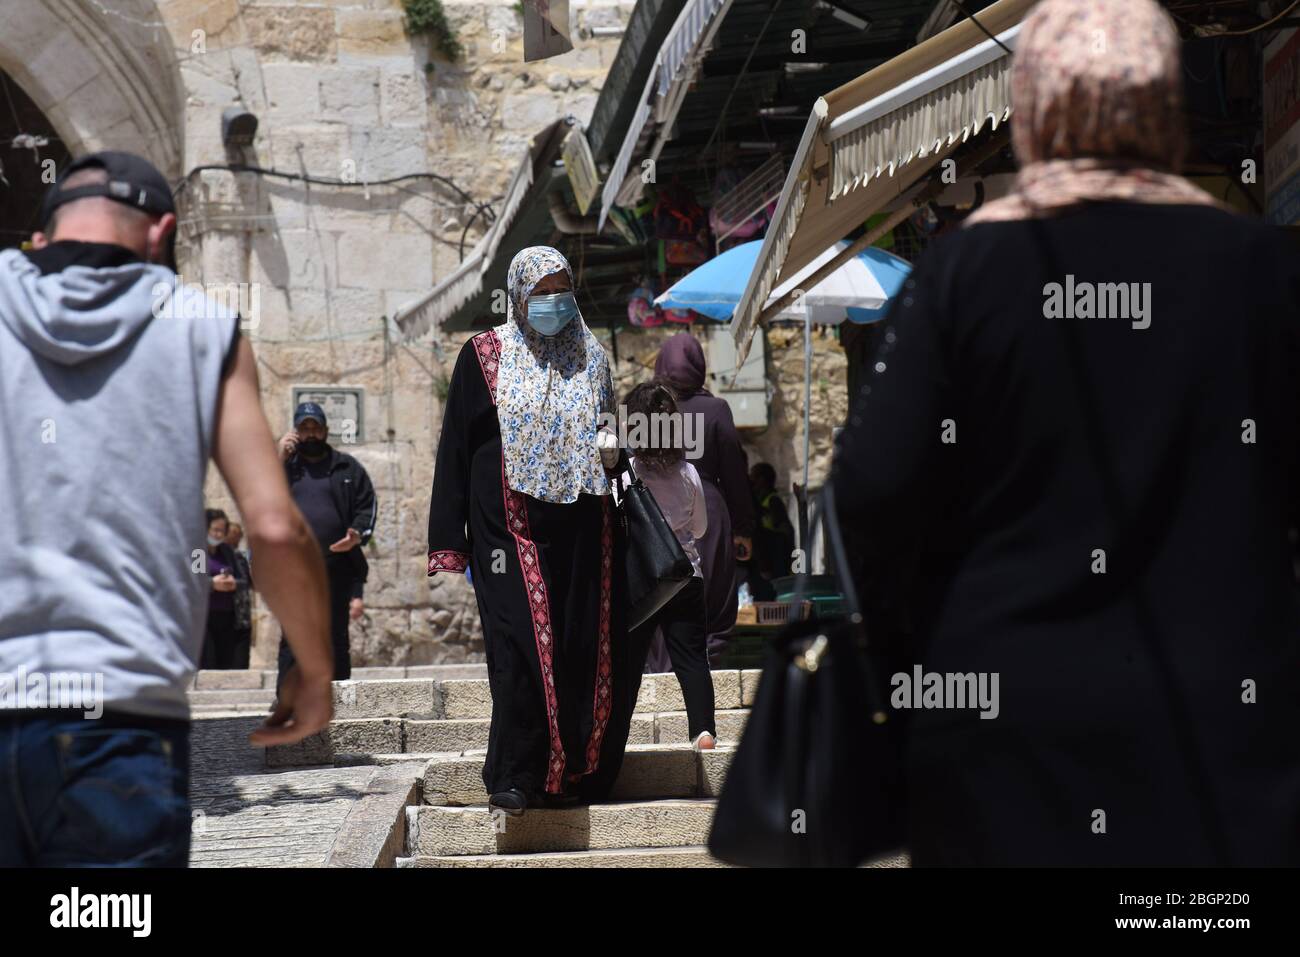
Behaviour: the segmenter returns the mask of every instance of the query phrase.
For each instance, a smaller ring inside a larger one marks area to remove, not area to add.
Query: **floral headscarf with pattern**
[[[964,225],[1047,216],[1087,202],[1106,201],[1222,205],[1176,172],[1182,164],[1187,139],[1183,110],[1180,40],[1171,18],[1152,0],[1045,0],[1027,16],[1017,44],[1012,72],[1012,140],[1021,168],[1012,193],[977,210]]]
[[[570,264],[560,252],[548,245],[523,248],[513,259],[507,272],[508,320],[496,328],[502,344],[496,395],[507,485],[512,489],[546,502],[571,503],[582,493],[604,495],[611,491],[595,442],[600,414],[613,411],[614,394],[606,352],[578,315],[553,337],[543,336],[526,324],[526,300],[541,278],[562,271],[573,280]]]

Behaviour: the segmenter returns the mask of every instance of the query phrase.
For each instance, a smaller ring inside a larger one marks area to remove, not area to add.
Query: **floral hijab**
[[[583,493],[602,495],[611,492],[595,442],[600,412],[612,412],[614,404],[611,373],[605,352],[579,315],[554,337],[545,337],[527,325],[524,303],[542,277],[564,271],[572,281],[572,269],[563,255],[551,246],[534,246],[523,249],[513,258],[507,273],[508,317],[496,330],[502,343],[497,385],[497,410],[502,440],[506,482],[511,489],[546,502],[571,504]]]
[[[981,207],[964,224],[1042,217],[1091,201],[1222,205],[1176,172],[1183,160],[1187,137],[1183,114],[1180,40],[1171,18],[1152,0],[1044,0],[1026,19],[1016,50],[1012,76],[1012,140],[1021,168],[1012,194]]]

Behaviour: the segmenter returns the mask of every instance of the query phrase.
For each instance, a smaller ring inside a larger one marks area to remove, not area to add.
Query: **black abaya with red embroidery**
[[[624,618],[615,594],[621,590],[613,503],[609,497],[583,494],[572,504],[547,503],[507,487],[495,395],[501,340],[490,330],[472,338],[460,351],[449,388],[435,468],[429,523],[429,574],[470,570],[483,629],[493,709],[483,780],[489,794],[516,788],[529,793],[573,791],[595,800],[607,796],[617,775],[628,736],[636,686],[626,677],[640,665],[622,661],[626,647]]]

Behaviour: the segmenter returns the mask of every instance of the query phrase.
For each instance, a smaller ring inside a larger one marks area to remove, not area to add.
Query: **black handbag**
[[[619,479],[614,483],[619,520],[626,544],[625,557],[628,617],[627,625],[629,632],[640,626],[666,605],[694,576],[693,566],[650,491],[636,473],[624,452],[619,463]],[[623,475],[630,475],[631,481],[625,485]]]
[[[843,616],[790,623],[773,641],[747,725],[732,761],[717,806],[708,844],[711,855],[734,865],[778,867],[851,867],[903,848],[904,836],[900,730],[897,716],[885,708],[885,656],[870,644],[851,578],[828,484],[821,492],[819,512],[831,560],[844,596]],[[801,575],[795,598],[798,609],[808,575]]]

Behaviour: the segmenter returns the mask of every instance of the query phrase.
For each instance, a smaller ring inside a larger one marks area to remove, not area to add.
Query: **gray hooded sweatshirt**
[[[176,280],[166,267],[137,262],[102,269],[76,265],[45,276],[21,251],[0,250],[0,680],[26,674],[102,674],[102,705],[106,710],[161,718],[188,719],[186,690],[201,651],[211,582],[203,562],[206,539],[203,490],[225,357],[234,340],[237,317]],[[12,696],[0,708],[21,706],[23,700]]]

